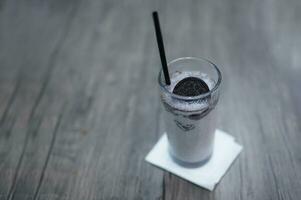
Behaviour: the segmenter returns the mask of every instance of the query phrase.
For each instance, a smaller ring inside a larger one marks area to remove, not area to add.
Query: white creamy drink
[[[202,98],[198,98],[189,100],[185,99],[185,100],[176,98],[168,93],[162,93],[160,95],[165,109],[164,114],[165,126],[165,130],[167,133],[169,144],[169,150],[175,160],[191,163],[196,163],[208,160],[212,154],[214,138],[214,134],[216,127],[216,113],[215,109],[218,99],[218,95],[210,94]],[[171,93],[173,92],[176,85],[182,80],[188,77],[192,77],[200,79],[207,84],[210,92],[217,83],[206,74],[199,71],[175,71],[170,74],[171,84],[164,87]]]

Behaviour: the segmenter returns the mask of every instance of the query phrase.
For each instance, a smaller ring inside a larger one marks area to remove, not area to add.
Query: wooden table
[[[282,1],[270,0],[222,0],[186,1],[176,0],[160,1],[132,0],[126,1],[72,0],[32,1],[2,0],[0,4],[0,142],[0,199],[80,199],[127,199],[131,200],[150,199],[261,199],[301,199],[301,46],[301,2],[297,0]],[[245,148],[213,192],[209,192],[145,162],[144,158],[162,134],[162,111],[158,97],[157,76],[160,64],[151,15],[151,10],[159,10],[168,60],[185,56],[193,56],[209,58],[220,66],[223,76],[222,93],[219,105],[219,116],[218,127],[232,134]]]

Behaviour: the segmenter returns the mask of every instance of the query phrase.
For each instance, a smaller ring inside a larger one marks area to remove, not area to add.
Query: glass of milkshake
[[[170,77],[170,85],[166,84],[162,70],[160,71],[158,79],[160,87],[160,95],[164,110],[164,126],[167,134],[169,145],[169,151],[172,158],[177,162],[184,165],[198,166],[208,161],[213,153],[214,138],[216,127],[216,107],[219,97],[219,90],[221,82],[221,74],[217,66],[210,61],[205,59],[190,57],[185,57],[171,61],[168,65],[168,69]]]

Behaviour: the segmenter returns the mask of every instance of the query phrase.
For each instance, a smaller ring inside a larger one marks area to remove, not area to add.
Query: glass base
[[[200,167],[205,164],[211,159],[212,155],[212,153],[206,158],[200,161],[196,162],[188,162],[180,160],[173,155],[172,154],[169,150],[169,154],[174,162],[184,167],[189,168],[196,168]]]

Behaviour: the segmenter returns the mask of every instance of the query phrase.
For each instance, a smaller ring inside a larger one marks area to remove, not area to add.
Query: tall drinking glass
[[[162,70],[160,71],[158,79],[160,87],[160,95],[164,108],[164,126],[167,134],[169,145],[169,151],[173,159],[182,164],[194,164],[198,165],[204,163],[209,160],[213,152],[214,137],[216,126],[216,110],[215,108],[219,99],[219,90],[221,82],[221,73],[215,64],[205,59],[190,57],[185,57],[171,61],[168,65],[169,72],[171,81],[171,85],[166,85]],[[199,78],[204,81],[208,87],[209,91],[196,96],[182,96],[173,93],[173,90],[179,81],[189,77]]]

